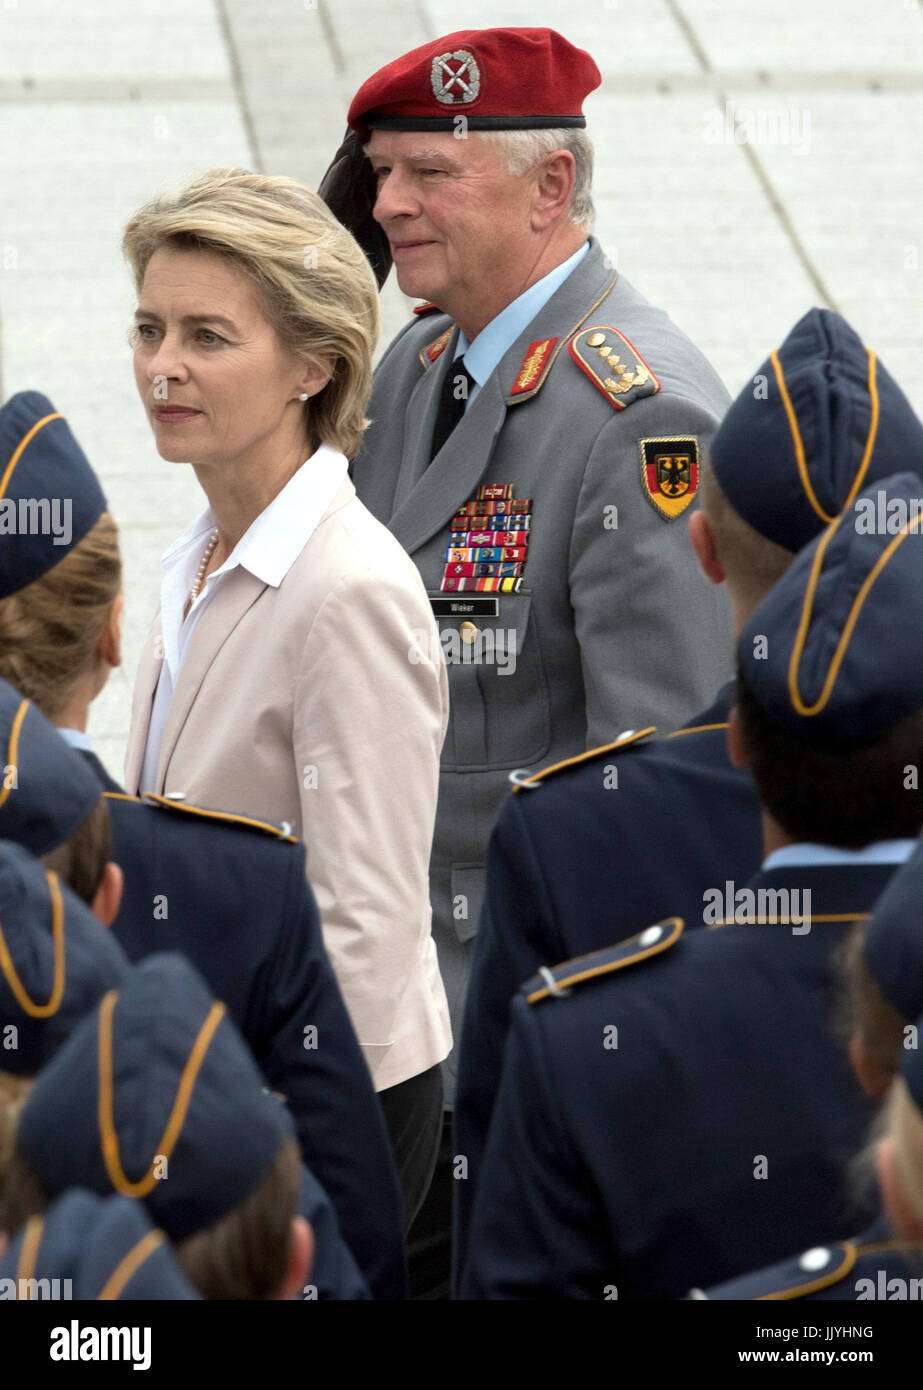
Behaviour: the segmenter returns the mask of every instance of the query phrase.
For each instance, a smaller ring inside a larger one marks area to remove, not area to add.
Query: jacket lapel
[[[163,792],[167,770],[181,732],[204,679],[219,652],[247,611],[266,588],[266,584],[242,567],[238,567],[225,580],[199,621],[189,643],[171,703],[160,752],[156,791]]]
[[[495,371],[449,437],[434,461],[428,466],[389,522],[389,528],[408,552],[412,553],[445,526],[457,509],[473,493],[489,462],[495,442],[506,416],[506,406],[498,379],[499,373]],[[429,428],[425,438],[425,449],[429,449],[436,409],[427,412]],[[435,387],[435,398],[437,402],[444,372]]]
[[[600,243],[591,238],[590,250],[501,360],[433,463],[429,463],[429,451],[442,381],[453,368],[456,338],[454,334],[437,363],[426,370],[407,404],[409,423],[394,512],[387,526],[408,552],[413,553],[448,523],[460,505],[469,499],[489,468],[491,457],[509,408],[523,408],[534,392],[511,394],[532,342],[556,339],[536,391],[561,350],[614,285],[618,274],[607,266]],[[518,478],[496,480],[518,484]]]
[[[125,788],[131,794],[136,794],[138,790],[150,724],[154,695],[159,679],[163,661],[157,653],[162,650],[162,634],[159,610],[141,654],[133,690],[131,724],[124,768]]]

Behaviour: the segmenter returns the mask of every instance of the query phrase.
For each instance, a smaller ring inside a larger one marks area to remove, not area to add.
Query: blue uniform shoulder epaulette
[[[558,762],[531,774],[522,769],[515,770],[508,775],[514,792],[524,789],[536,787],[549,778],[567,769],[577,767],[599,756],[612,753],[638,743],[656,733],[656,726],[651,726],[639,731],[630,730],[623,733],[612,743],[590,750]]]
[[[576,986],[625,968],[668,950],[677,942],[685,926],[681,918],[674,917],[649,927],[640,933],[614,945],[573,959],[553,967],[541,967],[537,974],[521,988],[528,1003],[535,1004],[547,998],[566,998]]]
[[[183,802],[151,792],[145,792],[142,798],[124,796],[120,794],[104,793],[117,799],[125,799],[137,801],[177,813],[194,816],[218,824],[236,826],[257,831],[288,843],[298,843],[298,837],[292,833],[292,827],[286,823],[279,825],[250,817],[188,805]]]
[[[616,410],[622,410],[639,398],[657,393],[661,388],[661,383],[630,341],[619,330],[607,325],[596,325],[581,330],[571,338],[568,347],[571,358]]]
[[[815,1247],[770,1267],[737,1277],[706,1292],[695,1288],[686,1297],[691,1300],[787,1301],[807,1297],[842,1282],[850,1274],[856,1277],[863,1273],[870,1273],[872,1266],[864,1262],[889,1254],[919,1257],[920,1249],[917,1244],[899,1239],[863,1243],[853,1240]]]

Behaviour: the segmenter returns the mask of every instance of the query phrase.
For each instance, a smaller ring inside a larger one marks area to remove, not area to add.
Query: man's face
[[[533,174],[515,176],[506,173],[492,144],[476,134],[457,140],[452,132],[375,132],[367,150],[378,181],[378,195],[373,214],[388,236],[401,289],[410,296],[430,300],[461,321],[487,321],[526,286],[531,268],[530,255],[533,237],[530,219],[534,181]]]

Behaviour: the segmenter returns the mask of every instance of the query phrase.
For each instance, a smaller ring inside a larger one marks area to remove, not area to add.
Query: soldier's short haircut
[[[100,788],[100,800],[65,843],[42,857],[42,863],[48,868],[54,870],[82,901],[88,905],[92,903],[103,877],[105,867],[112,857],[112,837],[109,810]]]
[[[324,388],[304,404],[307,432],[314,448],[323,442],[351,458],[357,453],[367,421],[365,415],[371,391],[372,356],[381,325],[376,279],[359,245],[314,192],[292,178],[267,176],[240,169],[210,170],[175,194],[160,196],[143,207],[126,225],[122,246],[140,293],[149,260],[158,249],[191,249],[215,253],[240,269],[256,287],[265,313],[284,348],[307,362],[334,361],[333,376]]]
[[[299,1148],[293,1135],[287,1135],[269,1169],[257,1185],[237,1207],[207,1228],[174,1244],[175,1258],[188,1279],[206,1300],[269,1301],[277,1296],[286,1275],[291,1247],[291,1222],[296,1215],[301,1176]],[[47,1192],[19,1147],[14,1146],[7,1168],[7,1178],[0,1227],[13,1236],[31,1216],[44,1213],[54,1198]]]
[[[795,842],[816,842],[843,848],[861,848],[875,840],[916,837],[923,822],[923,797],[918,790],[908,790],[905,784],[907,766],[919,767],[923,756],[923,711],[915,712],[888,732],[866,744],[843,750],[807,742],[765,712],[752,693],[743,664],[738,660],[736,699],[743,739],[762,804]]]
[[[760,534],[734,509],[718,482],[707,457],[700,467],[699,503],[708,520],[714,539],[717,556],[738,601],[748,614],[753,611],[787,569],[794,558],[794,553]]]
[[[592,196],[594,154],[593,145],[585,129],[576,128],[475,131],[469,133],[490,142],[496,148],[507,173],[518,176],[533,168],[547,155],[559,150],[565,150],[573,156],[575,163],[575,181],[568,210],[571,220],[589,233],[594,229],[595,211]]]

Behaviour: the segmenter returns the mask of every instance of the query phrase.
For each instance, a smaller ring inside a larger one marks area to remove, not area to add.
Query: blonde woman
[[[188,803],[152,803],[123,795],[93,752],[86,732],[92,700],[121,659],[121,559],[117,529],[92,468],[60,412],[39,392],[22,392],[0,407],[0,488],[5,509],[22,514],[33,498],[67,499],[73,512],[67,543],[51,532],[6,536],[0,547],[0,675],[13,684],[0,684],[0,751],[15,742],[19,752],[0,761],[19,764],[19,792],[0,798],[0,839],[16,841],[51,867],[108,927],[132,962],[158,951],[177,950],[187,955],[232,1014],[262,1071],[266,1088],[284,1095],[295,1124],[304,1160],[331,1198],[342,1234],[375,1298],[400,1298],[406,1287],[398,1184],[380,1105],[323,945],[319,916],[305,874],[305,848],[299,841],[233,816],[209,814]],[[333,1276],[325,1251],[337,1248],[321,1237],[317,1265],[326,1287],[346,1296],[350,1282]],[[304,1016],[317,1028],[317,1047],[305,1047]],[[58,734],[79,753],[54,755]],[[42,739],[40,710],[58,727]],[[82,789],[76,777],[80,757],[89,764]],[[23,717],[23,697],[33,703]]]
[[[438,1065],[452,1046],[447,1007],[431,933],[427,871],[437,797],[439,756],[447,722],[447,684],[428,601],[416,569],[400,546],[357,500],[346,469],[363,436],[379,316],[375,281],[361,250],[314,194],[291,179],[221,169],[143,207],[127,225],[123,243],[139,295],[133,346],[136,385],[162,459],[192,466],[209,505],[163,557],[161,605],[139,665],[125,774],[128,787],[289,825],[307,844],[307,872],[316,895],[329,954],[389,1123],[409,1223],[427,1188],[438,1143],[441,1097]]]

